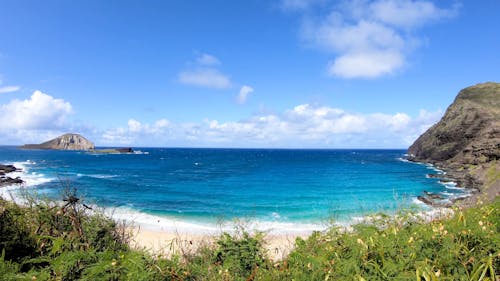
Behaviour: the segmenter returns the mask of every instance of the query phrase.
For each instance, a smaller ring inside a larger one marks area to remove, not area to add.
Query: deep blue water
[[[15,163],[25,168],[25,177],[32,188],[37,192],[60,200],[62,188],[68,184],[77,188],[86,201],[100,206],[117,207],[161,217],[169,217],[187,221],[212,222],[240,217],[270,222],[316,223],[331,218],[342,221],[367,213],[382,211],[389,212],[413,204],[415,197],[424,191],[451,193],[459,191],[447,188],[435,179],[426,178],[426,174],[435,173],[430,166],[400,161],[406,151],[402,150],[285,150],[263,149],[201,149],[167,148],[140,148],[145,154],[97,155],[83,152],[31,150],[21,150],[14,147],[0,147],[0,163]]]

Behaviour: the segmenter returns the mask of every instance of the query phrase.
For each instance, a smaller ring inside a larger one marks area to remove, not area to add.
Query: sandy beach
[[[163,256],[170,257],[173,255],[187,256],[196,252],[200,247],[212,245],[215,240],[219,235],[217,234],[206,234],[182,233],[169,231],[151,230],[138,227],[133,227],[128,229],[132,236],[130,244],[133,248],[140,249],[144,249],[156,256]],[[267,249],[269,257],[275,261],[280,260],[287,256],[294,247],[296,238],[299,237],[305,238],[311,233],[305,233],[301,234],[269,234],[264,237],[264,247]]]
[[[137,226],[132,226],[127,228],[128,231],[131,235],[130,244],[133,248],[140,249],[144,249],[155,256],[170,257],[174,255],[185,256],[189,256],[195,253],[200,247],[213,245],[214,241],[220,236],[222,232],[210,234],[203,234],[165,230],[154,230]],[[268,255],[272,260],[277,261],[284,259],[294,248],[297,236],[305,239],[313,232],[305,231],[301,233],[269,234],[264,235],[264,246],[267,251]],[[454,213],[452,209],[448,208],[434,208],[432,209],[414,214],[414,221],[429,222],[438,219],[450,218]],[[371,223],[373,217],[368,216],[357,222]],[[353,230],[352,227],[344,226],[343,230],[349,232]],[[409,218],[402,217],[403,221]],[[233,236],[235,232],[230,232]],[[398,220],[397,216],[393,219]]]

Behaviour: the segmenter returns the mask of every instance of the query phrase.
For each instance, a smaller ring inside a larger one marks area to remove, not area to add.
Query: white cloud
[[[0,76],[0,94],[14,92],[18,91],[22,87],[18,86],[2,86],[3,82],[3,78],[1,74]]]
[[[237,97],[237,102],[240,104],[244,104],[246,101],[248,97],[254,90],[252,87],[245,85],[244,84],[241,88]]]
[[[15,99],[5,104],[0,105],[0,119],[5,121],[0,123],[0,143],[5,144],[10,144],[39,143],[51,139],[64,133],[75,131],[80,131],[69,122],[69,118],[73,111],[71,104],[63,99],[58,99],[36,90],[28,99],[22,100]]]
[[[128,122],[128,128],[130,132],[135,133],[140,132],[142,129],[142,125],[139,121],[132,119],[131,118]]]
[[[384,113],[361,113],[349,112],[342,109],[328,106],[301,104],[279,113],[260,113],[238,121],[222,121],[215,119],[209,119],[193,123],[175,123],[163,118],[148,123],[132,118],[127,121],[123,127],[111,128],[104,131],[81,127],[76,128],[68,119],[73,111],[70,103],[43,93],[36,90],[27,100],[15,100],[0,106],[0,118],[7,121],[0,123],[0,144],[36,143],[47,140],[67,132],[74,131],[81,132],[99,145],[172,146],[251,147],[314,147],[347,148],[407,147],[422,133],[439,119],[444,113],[440,110],[433,112],[421,110],[418,116],[414,117],[402,112],[390,114]]]
[[[348,147],[352,148],[401,147],[407,147],[424,131],[439,119],[443,115],[441,111],[434,112],[422,111],[415,119],[404,113],[396,113],[392,114],[380,113],[365,114],[348,112],[338,108],[306,104],[301,104],[279,114],[257,114],[244,120],[223,122],[215,119],[208,119],[198,123],[171,123],[163,118],[151,124],[145,124],[133,119],[129,119],[127,127],[108,130],[102,136],[102,142],[109,144],[189,146],[249,147]]]
[[[374,78],[386,74],[392,73],[393,71],[402,67],[404,63],[404,58],[402,54],[395,50],[388,50],[386,51],[375,51],[367,52],[349,53],[339,56],[332,62],[330,64],[328,68],[328,73],[331,75],[346,78],[356,78],[360,77],[367,78]]]
[[[205,65],[208,66],[212,65],[216,65],[220,64],[220,62],[217,57],[214,56],[209,54],[203,53],[197,59],[197,63],[201,65]]]
[[[7,130],[0,130],[3,133],[0,137],[0,142],[3,144],[17,145],[26,144],[34,144],[44,142],[59,136],[70,131],[66,130],[53,129],[49,130],[44,130],[46,129],[40,130],[27,129],[13,130],[15,129]]]
[[[457,14],[459,6],[455,5],[450,9],[442,9],[435,6],[432,2],[426,1],[396,0],[383,0],[374,2],[369,6],[374,18],[380,21],[397,27],[414,28],[442,18],[451,17]]]
[[[422,109],[417,117],[409,121],[408,127],[413,128],[407,132],[405,137],[406,143],[411,144],[415,140],[423,133],[440,119],[443,115],[443,111],[440,109],[434,112],[430,112]]]
[[[215,56],[203,53],[196,60],[196,67],[190,69],[185,71],[180,72],[178,76],[178,81],[183,84],[195,86],[208,88],[223,89],[230,88],[232,84],[230,78],[226,75],[220,72],[215,66],[221,63]]]
[[[144,124],[137,120],[133,119],[129,119],[126,128],[120,127],[107,130],[102,133],[100,141],[105,144],[114,145],[120,144],[123,145],[139,144],[146,145],[158,145],[158,142],[168,135],[171,124],[167,119],[159,119],[152,124],[146,123]]]
[[[170,124],[170,122],[168,120],[164,119],[160,119],[155,122],[153,127],[158,130],[161,130],[167,128]]]
[[[15,92],[19,90],[20,88],[20,86],[3,86],[5,87],[0,87],[0,94],[5,93]]]
[[[72,107],[70,103],[63,100],[54,98],[37,90],[33,93],[29,99],[23,100],[18,100],[16,99],[5,105],[1,105],[0,110],[0,117],[6,121],[1,123],[0,128],[5,129],[27,129],[31,130],[52,129],[56,129],[61,128],[66,125],[67,118],[72,112]]]
[[[131,145],[134,140],[134,139],[125,128],[116,128],[114,129],[106,130],[101,136],[100,143],[104,144],[113,145]],[[137,140],[134,142],[137,143]]]
[[[170,123],[169,121],[165,119],[161,119],[156,121],[152,124],[143,124],[140,122],[134,119],[129,119],[128,124],[128,130],[130,133],[139,134],[147,134],[151,135],[160,134],[164,132],[169,127]]]
[[[357,1],[344,1],[334,7],[327,17],[307,18],[304,22],[302,28],[302,34],[305,40],[327,51],[335,54],[335,58],[329,63],[328,74],[343,78],[374,78],[393,73],[401,69],[405,66],[407,58],[418,44],[420,40],[415,31],[425,25],[443,18],[448,18],[457,14],[458,6],[447,9],[438,8],[432,2],[426,1],[398,0],[380,0],[372,1],[361,0]]]
[[[202,87],[221,89],[228,88],[232,85],[229,77],[219,72],[218,70],[209,68],[203,68],[189,71],[181,72],[179,75],[179,81],[184,84],[197,86]]]

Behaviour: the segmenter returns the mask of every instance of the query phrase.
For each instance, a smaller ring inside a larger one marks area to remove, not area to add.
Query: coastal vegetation
[[[242,228],[232,233],[223,233],[212,243],[201,247],[196,251],[182,251],[171,256],[152,255],[145,249],[134,249],[129,246],[130,235],[124,226],[83,204],[72,191],[65,195],[64,205],[44,200],[28,200],[22,207],[14,203],[0,199],[0,279],[5,280],[497,280],[500,275],[500,200],[467,209],[455,208],[452,216],[428,221],[407,211],[396,216],[377,215],[373,220],[355,225],[350,232],[341,227],[331,227],[327,232],[315,232],[306,239],[297,238],[295,247],[286,258],[274,262],[265,248],[264,233],[251,234]]]

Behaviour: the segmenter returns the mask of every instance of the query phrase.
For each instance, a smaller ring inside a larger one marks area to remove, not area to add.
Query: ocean
[[[323,229],[332,223],[348,224],[365,215],[381,212],[389,214],[408,207],[428,208],[415,199],[425,190],[447,197],[461,196],[465,193],[452,182],[443,183],[427,174],[443,173],[430,165],[412,163],[404,160],[406,150],[310,150],[288,149],[215,149],[181,148],[138,148],[135,154],[98,154],[72,151],[24,150],[9,146],[0,146],[0,163],[13,164],[24,170],[18,174],[27,182],[23,188],[16,187],[0,188],[3,197],[18,197],[20,189],[34,192],[39,196],[62,200],[63,192],[68,187],[77,189],[77,194],[86,204],[105,208],[107,213],[120,220],[132,221],[146,228],[195,232],[210,232],[236,221],[259,230],[275,232],[297,232]]]

